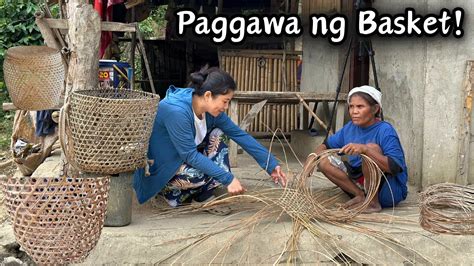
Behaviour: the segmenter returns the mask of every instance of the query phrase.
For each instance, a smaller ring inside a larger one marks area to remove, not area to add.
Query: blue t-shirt
[[[380,121],[368,127],[363,128],[353,124],[352,122],[347,123],[344,127],[328,138],[327,142],[328,148],[336,149],[344,146],[350,143],[364,144],[373,143],[379,145],[384,155],[392,159],[403,170],[395,176],[401,185],[407,186],[407,169],[404,154],[398,135],[392,125],[384,121]],[[360,155],[349,156],[349,164],[353,167],[360,167],[362,163]]]

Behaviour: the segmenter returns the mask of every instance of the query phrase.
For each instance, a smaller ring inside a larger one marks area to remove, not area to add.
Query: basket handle
[[[64,154],[67,162],[74,168],[78,170],[80,170],[80,169],[74,160],[74,156],[70,149],[69,148],[69,144],[73,141],[72,138],[69,127],[69,113],[70,107],[69,103],[67,103],[61,108],[60,113],[59,130],[59,134],[60,144]]]

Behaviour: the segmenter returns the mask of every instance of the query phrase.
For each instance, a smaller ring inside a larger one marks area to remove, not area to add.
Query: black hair
[[[210,91],[213,97],[227,94],[230,90],[235,91],[236,89],[236,84],[234,79],[226,72],[216,67],[212,67],[207,69],[202,69],[199,71],[195,72],[190,75],[191,82],[188,87],[195,88],[194,95],[203,96],[205,92]]]
[[[381,112],[381,108],[380,106],[375,99],[372,98],[369,94],[362,92],[359,91],[352,94],[349,100],[354,96],[358,96],[362,98],[368,103],[371,108],[375,108],[377,104],[378,107],[379,105],[379,108],[376,114],[375,113],[375,117],[380,117]]]

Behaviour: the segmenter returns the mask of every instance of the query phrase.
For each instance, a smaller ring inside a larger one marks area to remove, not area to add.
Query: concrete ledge
[[[298,156],[300,160],[305,160],[308,155],[314,151],[316,147],[323,143],[325,137],[324,135],[316,136],[311,136],[307,130],[297,130],[291,132],[291,145],[295,151]]]

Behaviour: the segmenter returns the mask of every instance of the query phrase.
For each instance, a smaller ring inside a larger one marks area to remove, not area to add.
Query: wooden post
[[[130,89],[133,90],[135,89],[135,78],[136,80],[135,73],[135,61],[136,41],[136,32],[132,32],[131,34],[130,59],[129,63],[132,69],[132,73],[134,73],[131,81],[130,82]],[[132,16],[132,20],[135,21],[136,16],[136,12],[135,7],[132,7],[131,12]]]
[[[153,93],[156,94],[156,90],[155,89],[151,71],[148,60],[145,48],[140,30],[138,24],[136,24],[136,36],[137,36],[139,41],[139,45],[141,49],[141,53],[145,64],[145,67],[150,85]]]
[[[70,58],[68,72],[66,78],[65,101],[67,102],[70,94],[74,91],[85,89],[92,89],[97,88],[98,83],[99,53],[99,47],[101,28],[100,19],[97,13],[87,1],[75,0],[70,0],[67,7],[68,13],[68,31],[69,41],[68,46],[70,49]],[[60,175],[79,175],[79,173],[69,165],[63,153],[61,156],[61,164]]]
[[[35,23],[36,23],[47,46],[58,50],[61,50],[62,48],[58,41],[56,39],[52,29],[49,26],[43,19],[44,17],[44,13],[38,10],[35,14]]]

